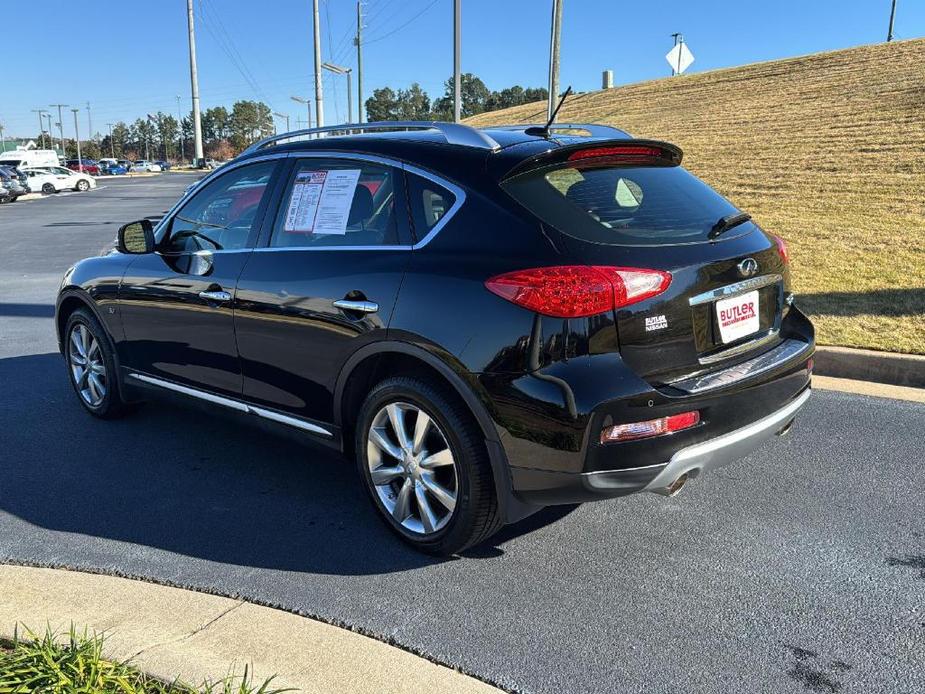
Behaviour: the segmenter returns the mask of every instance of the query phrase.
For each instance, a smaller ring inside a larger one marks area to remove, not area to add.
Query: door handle
[[[229,292],[223,291],[203,291],[199,293],[199,297],[211,301],[224,302],[232,300],[232,296]]]
[[[370,301],[359,301],[343,299],[332,302],[334,306],[345,311],[351,311],[365,313],[374,313],[378,311],[379,307],[377,303]]]

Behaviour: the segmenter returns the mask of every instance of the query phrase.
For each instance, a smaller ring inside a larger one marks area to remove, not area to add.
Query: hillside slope
[[[763,227],[784,237],[790,245],[798,302],[814,316],[821,343],[925,353],[925,66],[925,39],[870,46],[647,82],[577,96],[566,102],[558,119],[563,122],[593,122],[617,125],[637,136],[669,140],[685,150],[685,165],[753,216]],[[544,102],[480,115],[466,121],[474,125],[544,121]]]

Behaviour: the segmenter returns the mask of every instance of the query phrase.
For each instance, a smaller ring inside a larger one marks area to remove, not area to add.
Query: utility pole
[[[296,102],[306,105],[307,117],[307,129],[312,129],[311,102],[310,98],[304,98],[296,96],[291,96],[291,99]]]
[[[0,123],[0,152],[5,152],[6,150],[5,137],[3,133],[4,129],[2,123]]]
[[[54,104],[50,107],[57,107],[59,116],[57,124],[59,128],[61,147],[62,156],[66,157],[66,152],[64,139],[63,124],[62,109],[67,107],[67,104]]]
[[[110,139],[111,151],[111,155],[114,160],[115,158],[114,144],[113,137],[113,123],[106,123],[109,128]]]
[[[180,143],[180,162],[182,163],[185,159],[185,143],[183,135],[182,115],[181,106],[181,95],[176,95],[178,111],[178,120]]]
[[[77,151],[78,167],[79,172],[83,173],[82,166],[82,161],[79,136],[78,119],[79,108],[72,108],[71,110],[74,115],[75,139]]]
[[[44,123],[43,118],[43,114],[47,112],[46,110],[42,109],[33,109],[32,112],[37,113],[39,117],[40,129],[40,140],[41,138],[42,149],[45,149]]]
[[[890,16],[888,33],[887,42],[891,42],[893,38],[894,28],[894,24],[896,8],[896,0],[892,0],[891,11]]]
[[[273,115],[281,119],[285,119],[286,123],[286,133],[290,132],[290,118],[288,114],[284,114],[276,112],[274,112]]]
[[[553,0],[552,7],[551,33],[548,96],[548,119],[552,119],[555,113],[558,99],[559,89],[560,43],[562,15],[564,0]]]
[[[198,80],[196,54],[193,9],[193,0],[187,0],[189,45],[191,88],[191,92],[193,111],[194,149],[194,162],[197,166],[203,159],[203,151]]]
[[[319,128],[324,126],[324,117],[321,56],[320,22],[319,17],[319,0],[313,0],[313,24],[314,46],[314,64],[315,86],[316,116],[316,123]]]
[[[454,103],[453,108],[454,122],[460,122],[461,118],[461,0],[454,0],[454,53],[453,57],[454,71]]]
[[[86,104],[86,108],[88,115],[88,140],[94,140],[94,135],[92,127],[92,123],[90,102],[88,101]]]
[[[358,116],[357,123],[364,123],[364,117],[363,90],[362,73],[362,6],[360,0],[357,1],[357,30],[354,42],[357,49],[357,72]]]

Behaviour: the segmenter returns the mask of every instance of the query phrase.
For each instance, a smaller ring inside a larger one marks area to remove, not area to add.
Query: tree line
[[[433,101],[417,82],[412,83],[409,88],[396,90],[386,87],[374,90],[372,96],[364,102],[368,121],[391,120],[428,120],[449,121],[453,120],[453,109],[455,80],[451,77],[444,82],[444,94]],[[465,118],[478,114],[548,99],[547,88],[524,87],[517,85],[497,91],[489,90],[482,80],[472,73],[464,73],[460,75],[461,117]]]
[[[193,157],[193,121],[191,113],[179,120],[172,115],[158,111],[129,123],[120,121],[112,125],[112,134],[107,133],[98,139],[81,140],[81,156],[91,159],[113,156],[120,159],[189,160]],[[234,103],[230,111],[224,106],[211,107],[200,113],[204,153],[205,157],[223,160],[230,159],[252,143],[276,132],[271,107],[259,101],[242,100]],[[453,115],[454,81],[452,77],[445,81],[443,95],[433,100],[416,82],[407,89],[394,90],[388,86],[378,89],[364,102],[368,121],[411,120],[452,121]],[[525,88],[517,85],[497,91],[489,90],[481,79],[471,73],[463,73],[461,77],[461,114],[463,118],[482,113],[547,99],[548,91],[544,88]],[[66,158],[77,158],[76,140],[65,139]]]

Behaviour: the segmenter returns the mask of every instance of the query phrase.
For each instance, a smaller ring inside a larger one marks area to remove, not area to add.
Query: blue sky
[[[38,129],[37,116],[29,111],[59,102],[83,108],[90,101],[94,131],[105,132],[107,122],[129,121],[150,111],[177,112],[177,94],[185,114],[190,106],[185,0],[130,1],[120,0],[45,0],[38,15],[33,2],[4,3],[5,34],[9,42],[17,25],[30,28],[23,36],[48,39],[48,50],[25,45],[15,49],[17,70],[6,71],[0,83],[0,119],[7,135],[33,135]],[[654,0],[642,3],[613,0],[564,0],[561,83],[579,91],[599,88],[602,69],[613,69],[616,85],[663,77],[670,73],[663,56],[672,47],[671,33],[682,32],[696,58],[692,72],[884,41],[891,0]],[[305,110],[288,97],[312,93],[311,0],[196,0],[200,87],[203,106],[228,105],[241,98],[264,100],[277,112],[290,114],[293,129]],[[432,98],[441,95],[444,81],[452,72],[452,0],[365,0],[364,63],[366,97],[378,86],[404,87],[418,81]],[[546,86],[551,0],[462,0],[462,68],[480,76],[491,89],[513,85]],[[349,66],[357,64],[352,40],[356,18],[356,0],[320,0],[323,59]],[[925,36],[925,1],[899,0],[895,34],[899,39]],[[325,75],[326,122],[346,120],[345,78]],[[65,134],[73,135],[73,117],[66,113]],[[85,131],[88,113],[80,112],[81,129]]]

